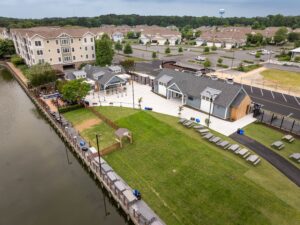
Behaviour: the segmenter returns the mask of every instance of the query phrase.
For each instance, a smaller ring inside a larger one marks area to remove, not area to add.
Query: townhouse
[[[240,84],[236,84],[232,82],[216,79],[204,76],[197,76],[196,74],[192,73],[176,71],[171,69],[163,69],[154,80],[153,91],[158,94],[168,99],[176,100],[181,102],[181,104],[198,110],[206,113],[210,113],[216,117],[227,120],[235,121],[243,117],[249,113],[251,101],[250,97],[248,96],[246,92]]]
[[[40,63],[48,63],[56,69],[62,70],[69,68],[78,68],[82,63],[93,62],[95,59],[95,39],[96,35],[87,28],[73,28],[51,27],[34,27],[36,28],[22,29],[11,29],[11,36],[15,46],[17,54],[19,54],[25,61],[27,65],[31,66]]]

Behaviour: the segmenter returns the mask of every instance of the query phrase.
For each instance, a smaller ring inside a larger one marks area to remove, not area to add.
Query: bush
[[[179,53],[183,52],[183,51],[182,47],[179,47],[178,50]]]
[[[261,52],[259,52],[257,51],[255,55],[255,58],[260,58],[261,56]]]
[[[204,67],[207,68],[211,66],[211,62],[207,59],[206,60],[203,64]]]
[[[79,67],[80,70],[88,64],[86,63],[81,63]]]
[[[300,62],[300,56],[298,56],[294,58],[295,63],[296,62]]]
[[[211,48],[212,51],[216,51],[217,49],[217,48],[214,44]]]
[[[72,105],[60,108],[59,109],[59,113],[64,113],[75,110],[82,108],[83,108],[83,105],[77,104],[76,105]]]
[[[171,52],[170,48],[168,46],[165,50],[165,54],[170,54]]]
[[[153,59],[157,58],[157,56],[156,52],[152,52],[152,57]]]
[[[25,63],[24,59],[17,55],[13,55],[11,58],[11,62],[16,66],[20,65],[24,65]]]
[[[217,62],[220,64],[222,64],[223,63],[223,59],[221,58],[219,58]]]
[[[229,68],[229,66],[227,65],[218,63],[217,66],[220,67],[225,68]]]
[[[244,63],[253,64],[254,64],[254,62],[249,60],[243,60]]]
[[[127,43],[124,48],[123,52],[125,53],[123,54],[132,54],[133,52],[132,48],[130,44],[131,43]]]
[[[210,48],[206,46],[204,49],[205,54],[206,53],[210,52]]]
[[[38,64],[31,67],[27,70],[27,76],[30,82],[30,84],[34,87],[42,85],[55,81],[57,78],[56,74],[52,67],[47,63],[43,64]]]

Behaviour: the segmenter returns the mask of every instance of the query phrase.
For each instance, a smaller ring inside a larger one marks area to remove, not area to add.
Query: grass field
[[[178,123],[178,118],[156,113],[115,107],[98,107],[100,112],[116,122],[119,126],[129,128],[133,133],[134,144],[125,144],[124,150],[115,152],[105,157],[114,170],[132,187],[140,190],[144,199],[166,223],[172,225],[217,224],[273,224],[288,225],[299,224],[300,218],[300,193],[299,188],[264,160],[256,167],[251,166],[235,155],[220,149],[205,141],[193,129],[187,129]],[[76,110],[68,117],[76,120]],[[82,118],[83,113],[79,112]]]
[[[287,159],[299,168],[300,168],[300,164],[295,162],[294,161],[289,159],[289,155],[293,153],[298,152],[300,153],[300,140],[296,139],[293,143],[284,142],[285,146],[285,148],[281,150],[277,150],[271,147],[270,145],[277,140],[281,140],[281,138],[286,134],[276,130],[275,130],[264,125],[263,124],[253,123],[254,124],[248,125],[245,129],[246,135],[254,139],[263,144],[282,156]]]
[[[268,69],[260,73],[264,78],[264,79],[268,81],[275,82],[282,86],[293,87],[299,88],[300,84],[300,73],[287,71],[272,69]]]

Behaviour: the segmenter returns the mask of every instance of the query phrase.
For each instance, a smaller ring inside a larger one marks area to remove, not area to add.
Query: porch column
[[[184,95],[182,93],[182,105],[184,105]]]

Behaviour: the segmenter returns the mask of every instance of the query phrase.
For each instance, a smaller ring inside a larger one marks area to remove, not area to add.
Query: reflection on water
[[[68,162],[64,144],[46,121],[41,116],[28,98],[18,84],[6,70],[0,70],[0,182],[0,225],[13,225],[17,224],[28,225],[80,225],[85,224],[90,225],[118,225],[126,224],[125,220],[116,209],[114,205],[107,201],[110,216],[105,216],[104,211],[103,195],[101,191],[72,154],[68,152],[69,160],[73,163],[69,164]]]

